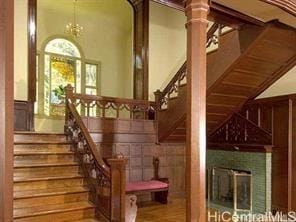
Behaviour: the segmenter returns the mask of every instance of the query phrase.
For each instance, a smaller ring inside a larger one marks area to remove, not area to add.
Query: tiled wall
[[[122,153],[128,160],[126,168],[126,181],[137,181],[150,180],[153,176],[153,155],[159,156],[160,161],[160,167],[159,171],[160,177],[168,177],[170,185],[170,197],[184,197],[185,195],[185,150],[185,144],[164,144],[158,145],[150,143],[116,143],[114,144],[97,144],[99,149],[103,156],[107,157],[115,153]]]
[[[272,158],[270,153],[239,152],[230,151],[212,150],[207,150],[207,168],[209,169],[213,167],[223,167],[251,171],[253,176],[253,195],[252,193],[253,201],[253,212],[259,213],[263,213],[270,210],[271,206],[271,164]]]

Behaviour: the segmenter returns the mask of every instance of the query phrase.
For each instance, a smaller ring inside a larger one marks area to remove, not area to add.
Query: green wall
[[[272,155],[269,153],[242,152],[229,151],[212,150],[207,150],[207,168],[209,169],[213,167],[223,167],[251,171],[253,176],[253,192],[252,196],[253,200],[253,212],[258,213],[263,213],[271,210],[271,167]]]

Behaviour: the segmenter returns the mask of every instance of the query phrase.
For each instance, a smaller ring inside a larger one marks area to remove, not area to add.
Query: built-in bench
[[[154,157],[153,159],[154,173],[154,178],[149,181],[144,181],[130,182],[126,184],[126,194],[132,194],[137,195],[145,193],[153,193],[154,200],[161,203],[166,204],[167,204],[168,195],[169,187],[169,183],[168,178],[160,178],[158,174],[159,170],[159,159]]]
[[[133,182],[127,183],[126,188],[126,194],[133,194],[138,195],[136,194],[150,193],[154,193],[154,200],[164,204],[167,204],[167,201],[169,186],[168,182],[164,182],[159,180],[151,180],[149,181],[143,181]]]

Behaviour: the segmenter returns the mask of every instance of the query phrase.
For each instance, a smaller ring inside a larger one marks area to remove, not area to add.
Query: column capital
[[[186,4],[185,13],[187,17],[187,21],[188,21],[186,25],[189,25],[193,23],[203,23],[207,24],[208,22],[207,17],[209,10],[208,0],[188,0]]]

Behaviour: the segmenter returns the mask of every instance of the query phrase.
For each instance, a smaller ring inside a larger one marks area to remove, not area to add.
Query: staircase
[[[89,222],[98,221],[95,217],[95,207],[89,200],[89,190],[85,185],[84,177],[80,174],[81,170],[74,153],[71,150],[71,143],[67,142],[65,134],[51,134],[27,132],[16,132],[14,136],[14,221],[19,222],[48,222],[71,221],[78,221]]]
[[[238,30],[232,30],[221,35],[219,41],[219,48],[207,54],[207,130],[208,136],[212,134],[229,119],[234,113],[238,112],[247,101],[256,97],[281,77],[296,64],[296,30],[291,28],[277,22],[271,22],[262,27],[250,25],[244,25]],[[174,142],[186,140],[186,96],[187,92],[186,81],[186,64],[184,64],[179,71],[165,89],[161,92],[156,92],[156,101],[158,108],[158,131],[159,141],[167,141]]]

